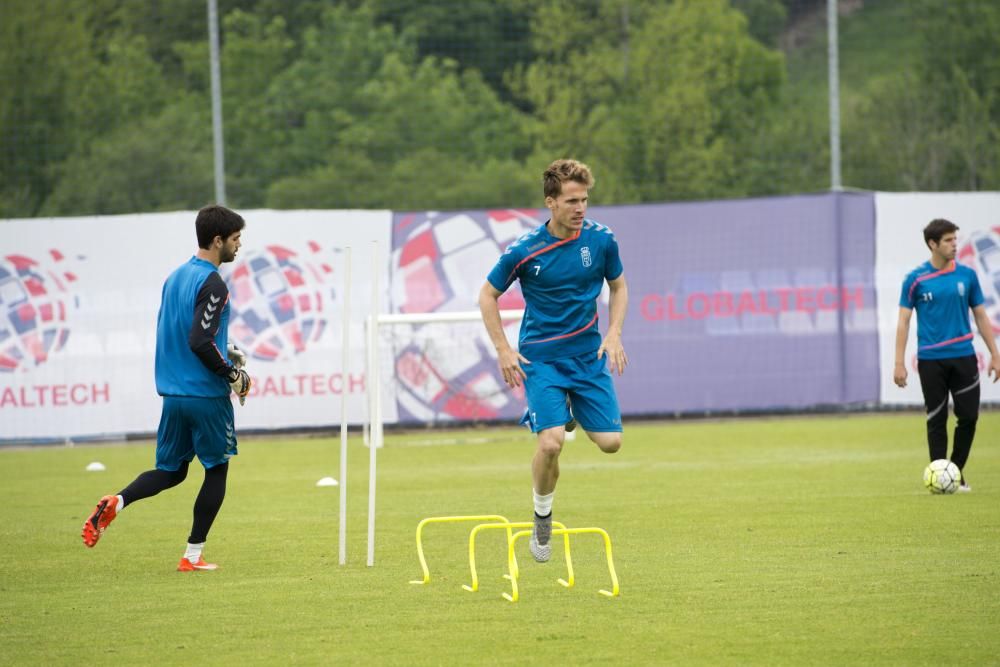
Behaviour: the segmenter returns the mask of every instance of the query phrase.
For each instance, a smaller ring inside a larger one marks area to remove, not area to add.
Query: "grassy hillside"
[[[785,54],[788,80],[776,114],[780,121],[774,130],[775,138],[767,144],[778,153],[769,156],[774,192],[821,191],[829,188],[829,114],[828,105],[827,24],[825,7],[821,6],[795,20],[785,32],[781,40]],[[859,108],[870,93],[873,83],[881,77],[890,77],[917,60],[919,42],[907,17],[910,10],[908,4],[889,0],[868,0],[840,17],[838,23],[842,161],[844,174],[849,174],[852,156],[856,155],[850,144],[850,128]],[[848,183],[855,186],[865,187],[865,183]]]
[[[838,22],[841,96],[845,109],[849,107],[853,99],[864,94],[869,82],[878,77],[889,76],[916,61],[919,43],[911,23],[907,19],[910,9],[908,3],[891,0],[866,0],[861,7],[840,18]],[[784,40],[790,96],[795,102],[825,111],[827,104],[827,29],[825,8],[801,19],[789,28]]]

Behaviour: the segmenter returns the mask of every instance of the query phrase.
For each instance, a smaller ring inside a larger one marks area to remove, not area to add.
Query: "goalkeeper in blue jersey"
[[[205,562],[202,552],[206,538],[224,499],[229,458],[237,453],[233,408],[230,393],[235,392],[242,403],[251,387],[251,379],[243,367],[247,358],[236,347],[228,344],[229,291],[218,271],[220,264],[233,261],[241,245],[241,233],[246,223],[240,215],[222,206],[208,206],[199,211],[195,224],[199,248],[197,254],[173,272],[164,283],[157,323],[155,378],[157,391],[163,398],[157,437],[155,469],[143,473],[116,495],[103,496],[81,529],[85,546],[93,547],[124,507],[181,483],[187,475],[189,464],[196,455],[206,472],[193,509],[193,523],[186,550],[177,567],[180,571],[214,570],[218,566]]]
[[[615,237],[609,228],[585,217],[593,178],[587,166],[574,160],[556,160],[543,173],[543,191],[551,216],[546,224],[520,237],[505,250],[480,291],[479,304],[485,325],[497,351],[499,368],[509,387],[525,386],[528,406],[524,421],[537,436],[537,448],[532,462],[534,525],[529,548],[538,562],[549,560],[553,498],[559,474],[559,457],[567,431],[579,424],[603,452],[616,453],[622,445],[621,417],[611,372],[622,374],[628,362],[620,339],[629,297]],[[526,305],[517,351],[507,341],[500,318],[498,298],[518,279]],[[606,280],[610,290],[610,321],[603,341],[598,326],[597,301]]]
[[[904,280],[900,299],[895,350],[894,383],[905,388],[907,380],[905,353],[912,313],[917,311],[918,331],[917,366],[927,413],[926,426],[930,460],[949,459],[947,426],[949,394],[953,402],[956,419],[951,460],[963,472],[959,491],[972,491],[964,471],[975,435],[980,403],[980,381],[978,360],[973,347],[969,315],[971,309],[977,328],[991,355],[988,372],[995,383],[1000,377],[1000,361],[990,320],[984,306],[984,298],[975,270],[955,262],[958,226],[948,220],[935,219],[925,227],[924,237],[932,258],[910,272]]]

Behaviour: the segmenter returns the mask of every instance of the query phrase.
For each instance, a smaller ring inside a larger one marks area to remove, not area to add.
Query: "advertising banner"
[[[617,382],[624,413],[675,413],[802,408],[872,402],[877,399],[877,329],[873,275],[875,218],[871,194],[827,194],[821,195],[594,209],[592,217],[612,228],[619,241],[630,291],[630,306],[623,338],[633,367]]]
[[[877,193],[874,198],[878,220],[876,276],[879,308],[881,364],[880,371],[880,401],[886,404],[923,405],[923,399],[916,364],[916,334],[919,323],[915,312],[911,319],[909,337],[906,349],[906,362],[909,373],[907,387],[899,388],[893,383],[893,368],[895,356],[895,337],[903,279],[908,273],[930,258],[930,252],[923,238],[923,228],[934,218],[945,218],[958,225],[958,261],[976,270],[985,300],[984,305],[991,319],[995,334],[1000,330],[1000,193]],[[988,369],[989,355],[970,316],[970,324],[975,337],[974,344],[982,372]],[[984,378],[980,386],[982,401],[1000,402],[1000,386]]]
[[[624,415],[784,410],[871,403],[922,404],[915,368],[915,322],[907,352],[912,382],[903,390],[891,383],[899,291],[905,274],[929,257],[921,230],[934,217],[946,217],[960,226],[959,261],[976,268],[994,327],[1000,324],[1000,201],[1000,193],[841,193],[740,200],[590,208],[589,217],[611,228],[618,242],[631,295],[623,341],[632,365],[615,381]],[[236,418],[241,429],[279,429],[338,425],[341,393],[347,391],[349,422],[365,420],[365,319],[371,312],[372,281],[377,275],[381,313],[477,313],[477,296],[489,270],[509,243],[547,220],[546,208],[392,214],[388,211],[249,211],[240,255],[219,270],[231,289],[231,339],[248,351],[255,388]],[[196,251],[193,212],[86,218],[14,220],[0,223],[0,442],[13,442],[150,433],[157,427],[160,405],[152,379],[156,318],[163,279]],[[518,419],[524,410],[524,391],[507,389],[499,376],[493,347],[479,319],[464,322],[393,325],[381,331],[384,421],[389,424]],[[353,248],[350,365],[340,369],[345,247]],[[525,307],[517,282],[499,301],[504,310]],[[1000,385],[983,383],[984,400],[1000,401]],[[608,324],[606,289],[598,304],[602,332]],[[508,339],[516,344],[519,322],[506,324]],[[985,348],[977,337],[976,347],[985,368]],[[373,240],[382,248],[379,260],[372,258]]]
[[[750,200],[591,208],[587,216],[610,227],[618,239],[631,299],[622,341],[632,365],[616,383],[624,415],[780,409],[872,402],[877,399],[878,344],[874,284],[874,208],[871,194],[834,194]],[[392,301],[394,313],[476,311],[478,292],[499,255],[510,242],[547,219],[547,209],[398,214],[393,218]],[[481,324],[433,324],[405,327],[392,336],[400,421],[518,418],[524,408],[523,392],[506,388],[498,374],[494,350]],[[524,308],[517,282],[501,299],[501,308]],[[598,306],[602,332],[607,326],[607,290]],[[518,322],[506,325],[508,340],[516,344]]]
[[[13,220],[0,223],[0,441],[40,440],[154,432],[157,426],[161,403],[153,379],[156,323],[163,280],[197,251],[193,212],[82,218]],[[380,285],[388,285],[387,265],[390,216],[388,211],[257,211],[240,211],[247,223],[237,259],[219,268],[230,289],[230,340],[248,351],[248,370],[256,383],[244,407],[237,406],[237,426],[242,429],[272,429],[339,424],[341,393],[347,391],[349,421],[359,423],[365,418],[364,319],[370,312],[372,277],[378,271]],[[353,255],[353,284],[366,287],[351,290],[351,367],[341,369],[344,248],[351,246]],[[372,259],[372,241],[378,241],[383,259],[377,267]]]

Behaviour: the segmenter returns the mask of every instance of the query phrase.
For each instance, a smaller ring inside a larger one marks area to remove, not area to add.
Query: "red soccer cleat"
[[[218,564],[208,563],[202,557],[198,557],[198,561],[193,563],[185,557],[182,557],[176,570],[182,572],[205,571],[212,571],[218,569]]]
[[[81,534],[84,544],[89,548],[94,547],[105,531],[110,523],[116,518],[117,496],[113,495],[109,495],[101,498],[95,509],[85,522],[83,526]]]

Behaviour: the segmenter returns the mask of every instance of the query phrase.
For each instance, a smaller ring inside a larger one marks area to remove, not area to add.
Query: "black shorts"
[[[918,360],[918,372],[929,419],[943,412],[947,415],[947,402],[950,394],[957,407],[975,406],[978,410],[980,395],[980,384],[978,358],[974,355],[944,359]]]

